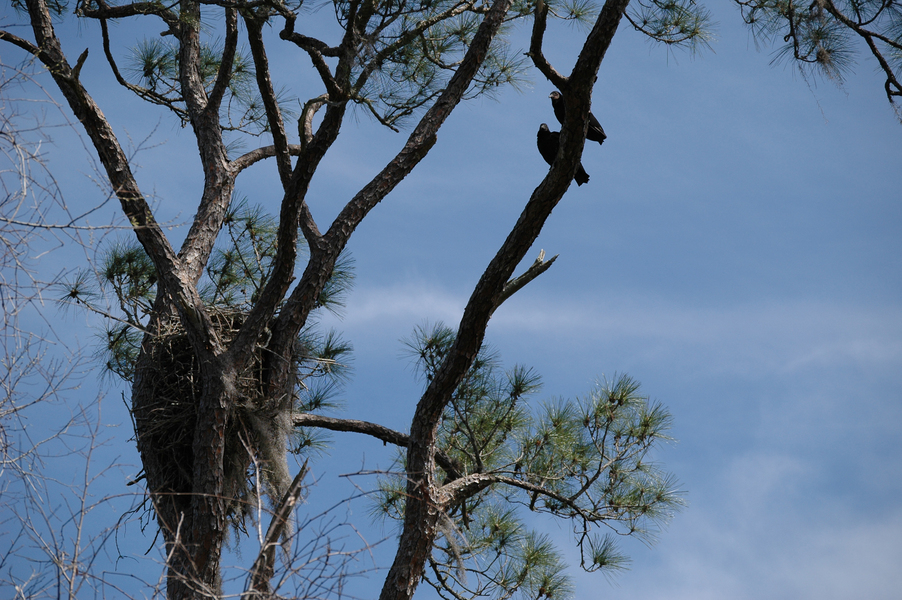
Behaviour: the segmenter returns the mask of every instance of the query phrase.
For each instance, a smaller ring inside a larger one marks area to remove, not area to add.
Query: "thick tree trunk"
[[[217,597],[219,592],[219,565],[224,538],[227,531],[227,507],[236,490],[225,489],[224,464],[226,429],[236,397],[231,381],[233,369],[214,357],[199,368],[177,363],[179,356],[173,356],[171,348],[147,335],[137,364],[132,391],[132,402],[138,447],[145,470],[147,486],[165,543],[168,560],[167,596],[174,600]],[[200,380],[196,386],[185,386],[195,375]],[[166,314],[165,303],[159,300],[155,306]],[[182,368],[169,379],[161,374]],[[156,330],[161,332],[160,319],[155,319]],[[171,316],[166,325],[173,326]],[[179,342],[186,343],[183,335]]]

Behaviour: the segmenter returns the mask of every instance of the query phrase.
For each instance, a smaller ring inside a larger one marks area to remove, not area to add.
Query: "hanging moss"
[[[197,409],[202,392],[200,368],[186,332],[178,323],[145,340],[143,359],[138,373],[147,392],[132,405],[139,446],[147,472],[154,472],[153,484],[158,495],[175,498],[192,492],[194,456],[193,443],[197,421]],[[261,477],[266,494],[276,502],[291,482],[287,464],[287,437],[291,431],[291,412],[296,399],[290,398],[278,405],[265,401],[262,389],[262,348],[258,347],[253,358],[237,378],[238,397],[226,428],[223,489],[227,496],[227,514],[236,528],[242,529],[244,521],[258,501],[253,475]],[[211,309],[210,314],[218,335],[225,344],[233,339],[245,318],[245,314],[237,310]],[[313,359],[302,344],[296,344],[295,364],[310,364]],[[255,458],[258,473],[248,468]]]

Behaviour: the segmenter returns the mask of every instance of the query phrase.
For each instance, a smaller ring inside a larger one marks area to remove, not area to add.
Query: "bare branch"
[[[529,51],[527,54],[532,60],[537,69],[553,84],[560,89],[565,91],[568,86],[567,78],[558,72],[547,60],[544,56],[542,49],[542,45],[547,23],[547,19],[548,7],[544,0],[538,0],[535,9],[535,18],[531,38]]]
[[[226,31],[225,42],[215,82],[209,96],[207,111],[218,113],[222,100],[231,80],[238,39],[238,27],[236,10],[232,8],[225,8],[225,23]]]
[[[396,446],[404,448],[408,446],[409,436],[405,434],[371,422],[349,419],[340,419],[308,413],[292,414],[292,420],[295,427],[315,427],[335,431],[359,433],[371,436],[386,443],[390,443]],[[451,480],[461,476],[461,466],[443,451],[439,449],[436,454],[436,461],[441,468],[445,470]]]
[[[279,504],[273,512],[270,524],[261,545],[261,549],[250,571],[247,593],[268,594],[270,587],[269,582],[274,574],[275,552],[279,544],[279,540],[285,531],[290,530],[290,518],[302,491],[302,482],[308,471],[306,460],[300,470],[291,483]]]
[[[270,74],[269,65],[263,41],[262,28],[266,21],[265,17],[252,16],[251,11],[244,11],[244,19],[248,34],[248,39],[254,63],[258,90],[260,91],[266,114],[269,127],[276,150],[276,158],[278,171],[281,181],[283,190],[287,188],[292,169],[285,126],[276,98]]]
[[[116,19],[147,15],[155,15],[162,19],[173,32],[178,27],[179,19],[178,14],[159,2],[138,2],[127,4],[111,6],[103,0],[95,0],[89,3],[85,2],[79,3],[79,9],[84,16],[101,19]]]
[[[506,284],[497,301],[496,309],[510,297],[548,269],[558,257],[558,254],[546,261],[544,259],[545,253],[542,249],[539,255],[535,261],[526,272],[516,278],[511,280]]]
[[[310,100],[304,105],[301,116],[298,121],[298,133],[302,148],[307,146],[313,138],[312,122],[316,113],[323,105],[327,103],[329,99],[328,94],[324,94]]]
[[[255,149],[231,161],[229,168],[233,176],[236,176],[242,171],[256,163],[267,158],[271,158],[277,155],[277,149],[273,144]],[[287,148],[288,153],[293,156],[300,156],[303,147],[299,145],[289,145]]]
[[[296,33],[294,29],[296,16],[292,13],[286,16],[286,24],[280,34],[281,39],[292,42],[300,48],[306,51],[325,86],[328,94],[337,99],[343,95],[339,85],[325,61],[324,56],[336,57],[341,56],[341,48],[331,48],[319,40]]]
[[[41,49],[30,42],[11,33],[5,30],[0,30],[0,40],[2,40],[10,43],[29,53],[43,61]]]

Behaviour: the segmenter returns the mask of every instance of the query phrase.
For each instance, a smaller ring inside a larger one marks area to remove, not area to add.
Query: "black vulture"
[[[590,112],[588,116],[588,127],[586,137],[587,140],[596,141],[601,145],[607,137],[602,127],[594,115]],[[562,95],[557,91],[553,91],[549,96],[551,99],[554,113],[558,121],[563,124],[566,110]]]
[[[541,155],[548,164],[552,165],[557,155],[559,146],[559,132],[551,132],[546,124],[542,123],[537,134],[537,146]],[[589,176],[580,163],[574,178],[579,186],[589,181]]]

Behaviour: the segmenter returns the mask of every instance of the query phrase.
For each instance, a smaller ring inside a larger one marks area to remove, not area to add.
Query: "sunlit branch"
[[[190,335],[199,348],[215,348],[219,344],[196,290],[181,279],[181,263],[156,221],[132,173],[129,161],[104,115],[77,78],[78,63],[74,69],[69,66],[62,51],[60,43],[54,32],[48,8],[43,0],[28,0],[27,4],[37,45],[41,50],[38,55],[50,72],[77,118],[81,121],[99,156],[126,216],[133,227],[137,237],[157,268],[163,286],[180,308]],[[82,65],[88,53],[83,53],[79,60]]]
[[[311,282],[316,295],[305,298],[306,304],[312,309],[319,294],[329,277],[340,250],[328,252],[305,200],[307,190],[316,168],[337,137],[345,110],[344,104],[330,104],[315,136],[303,149],[282,198],[277,235],[276,254],[273,260],[271,271],[255,305],[251,310],[229,350],[232,359],[242,364],[252,350],[256,341],[284,298],[293,280],[292,274],[295,266],[299,228],[307,240],[311,255],[302,282]],[[292,344],[297,330],[283,330],[286,325],[278,325],[270,342],[276,344],[276,349],[272,349],[276,356],[282,356]],[[287,303],[280,308],[283,315],[292,313],[286,310]]]
[[[5,41],[14,45],[34,56],[44,61],[42,54],[41,49],[30,42],[11,33],[5,30],[0,30],[0,40]]]
[[[276,156],[278,151],[274,145],[261,147],[248,152],[230,162],[229,168],[233,175],[236,175],[247,168],[262,160]],[[288,145],[287,150],[290,155],[297,156],[301,154],[302,148],[300,145]]]
[[[276,151],[275,157],[283,191],[287,188],[292,169],[285,126],[280,109],[278,105],[270,74],[269,63],[263,41],[262,29],[265,23],[264,19],[253,16],[245,11],[244,18],[247,29],[248,39],[255,68],[255,74],[259,93],[260,92],[268,123]]]
[[[238,40],[238,27],[236,10],[232,8],[225,8],[225,20],[226,34],[224,46],[215,82],[209,96],[206,110],[218,112],[223,98],[231,82],[234,62]]]
[[[300,117],[298,121],[298,131],[301,147],[304,148],[313,138],[313,119],[316,113],[329,99],[328,94],[322,94],[322,95],[307,101],[304,106]]]
[[[111,6],[103,0],[92,0],[92,2],[79,2],[79,10],[84,16],[101,19],[116,19],[147,15],[155,15],[162,19],[170,28],[170,32],[174,32],[179,25],[179,17],[175,12],[167,8],[160,2],[140,2]]]

